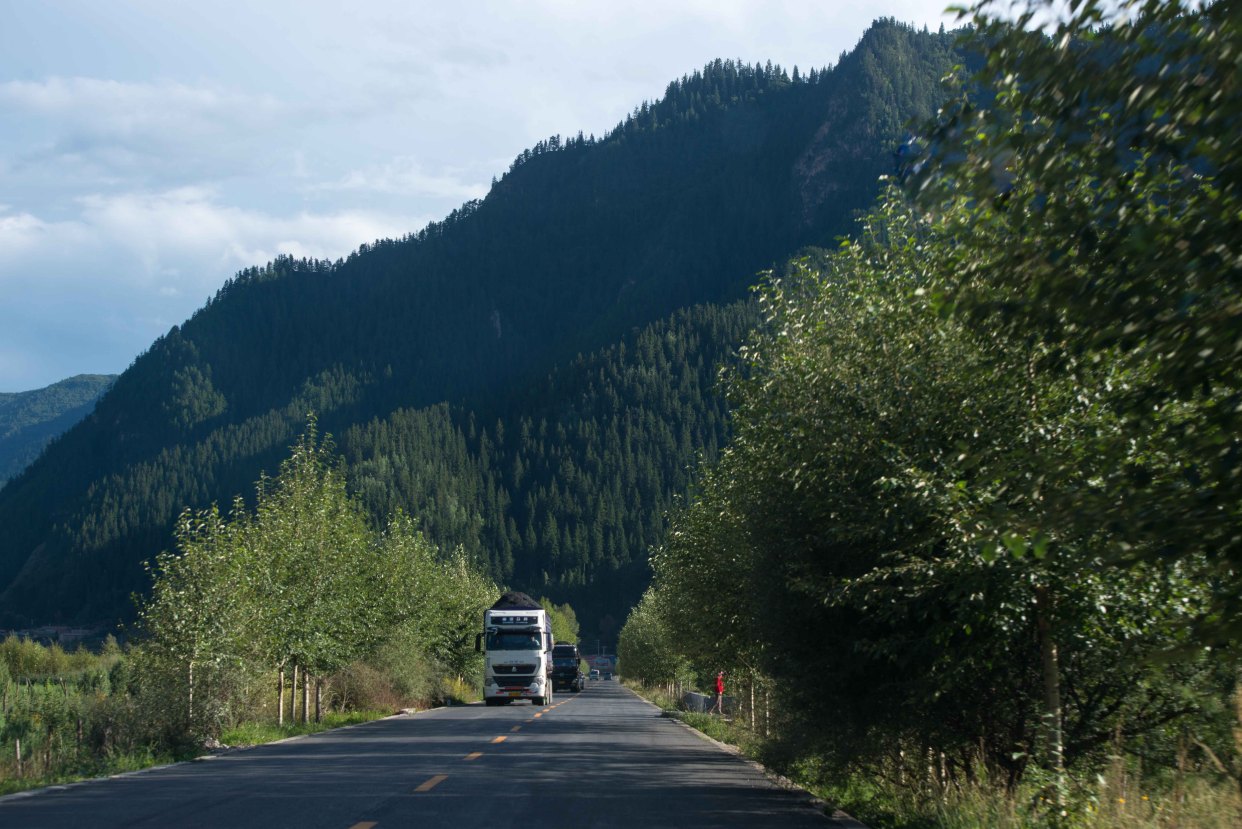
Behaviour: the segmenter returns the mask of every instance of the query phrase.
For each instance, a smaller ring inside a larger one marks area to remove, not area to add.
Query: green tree
[[[221,672],[236,669],[249,653],[250,620],[255,608],[246,589],[250,561],[244,556],[245,546],[239,539],[250,523],[241,503],[237,502],[229,519],[225,519],[214,506],[203,511],[184,510],[175,527],[176,551],[161,553],[150,568],[153,584],[149,597],[140,606],[139,623],[150,644],[150,656],[156,663],[182,675],[184,682],[172,687],[179,688],[184,722],[191,733],[211,733],[220,723],[211,721],[220,700],[200,689],[213,687]]]
[[[1068,525],[1047,503],[1008,484],[1039,476],[1051,488],[1083,487],[1089,472],[1065,461],[1091,451],[1092,438],[1113,423],[1111,411],[1077,395],[1076,377],[1039,370],[1029,344],[1000,349],[963,322],[940,314],[927,288],[941,271],[962,266],[962,247],[895,194],[870,216],[861,240],[828,257],[807,260],[766,284],[759,297],[765,323],[743,350],[744,365],[725,374],[735,408],[734,437],[655,557],[656,587],[692,660],[735,658],[775,681],[790,738],[845,764],[893,765],[931,745],[945,756],[946,774],[970,776],[980,758],[1012,785],[1036,756],[1053,773],[1098,761],[1111,727],[1138,722],[1151,731],[1188,710],[1178,700],[1178,683],[1201,670],[1196,664],[1168,672],[1153,667],[1147,657],[1184,641],[1185,621],[1207,601],[1194,558],[1173,569],[1113,570],[1100,567],[1109,528]],[[794,718],[832,727],[792,727]]]
[[[1205,560],[1215,566],[1215,603],[1199,620],[1206,641],[1235,640],[1242,634],[1242,539],[1236,531],[1242,499],[1242,439],[1237,331],[1242,324],[1242,264],[1231,243],[1242,233],[1242,139],[1238,130],[1242,94],[1236,60],[1242,41],[1235,3],[1085,0],[1063,9],[1049,2],[1027,2],[1017,20],[992,1],[973,5],[971,42],[986,55],[986,63],[968,88],[988,91],[960,96],[927,131],[929,151],[916,185],[919,207],[958,247],[955,268],[938,268],[930,290],[939,308],[993,338],[994,349],[1030,348],[1033,372],[1074,378],[1078,396],[1107,413],[1111,428],[1098,430],[1088,450],[1065,457],[1087,485],[1068,488],[1047,486],[1042,475],[1009,480],[1010,494],[1041,500],[1081,535],[1105,524],[1113,562]]]
[[[554,641],[578,644],[580,637],[580,632],[577,616],[572,606],[567,603],[556,605],[548,598],[540,598],[540,603],[547,612],[551,623]]]
[[[254,519],[242,539],[247,548],[249,589],[254,597],[250,630],[269,664],[280,671],[291,668],[318,676],[337,670],[377,645],[387,631],[393,607],[384,588],[383,561],[365,510],[347,493],[344,473],[334,456],[331,438],[320,440],[313,417],[275,479],[261,479]]]
[[[682,637],[683,631],[671,629],[661,594],[654,589],[649,589],[628,616],[620,632],[617,653],[621,667],[626,677],[651,685],[664,685],[693,684],[694,673],[684,652],[687,648]]]

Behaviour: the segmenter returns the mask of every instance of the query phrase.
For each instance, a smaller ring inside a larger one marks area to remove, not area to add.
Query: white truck
[[[550,704],[553,699],[552,666],[553,637],[549,617],[546,610],[524,593],[509,592],[502,595],[492,607],[484,612],[484,630],[476,638],[476,649],[484,652],[483,696],[486,706],[508,704],[517,699],[530,699],[534,705]]]

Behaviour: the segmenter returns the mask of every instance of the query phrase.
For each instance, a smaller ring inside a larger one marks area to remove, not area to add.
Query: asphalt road
[[[479,704],[403,716],[125,776],[41,790],[0,800],[0,827],[11,829],[87,829],[113,827],[285,827],[339,829],[394,829],[398,827],[468,827],[551,829],[562,827],[781,827],[787,829],[842,826],[817,812],[802,795],[781,789],[750,764],[671,721],[614,681],[596,681],[580,694],[561,693],[550,708],[521,703],[491,709]]]

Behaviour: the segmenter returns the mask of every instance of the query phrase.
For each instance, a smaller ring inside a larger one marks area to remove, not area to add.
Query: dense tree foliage
[[[634,641],[659,643],[705,676],[727,666],[775,687],[778,746],[912,786],[998,778],[1012,786],[1033,770],[1053,786],[1051,819],[1069,806],[1068,770],[1084,782],[1120,750],[1170,769],[1192,744],[1200,764],[1228,771],[1241,747],[1230,738],[1227,700],[1238,678],[1237,650],[1204,646],[1237,643],[1236,489],[1235,262],[1229,229],[1236,220],[1236,135],[1222,126],[1237,118],[1237,23],[1222,4],[1194,13],[1170,4],[1133,4],[1106,30],[1101,5],[1084,1],[1052,37],[980,10],[975,36],[990,47],[976,87],[1000,93],[954,105],[924,133],[930,149],[870,215],[860,238],[831,256],[806,258],[791,274],[770,277],[759,296],[764,321],[728,375],[734,435],[673,523],[653,563],[656,584],[621,633],[623,650]]]
[[[1045,500],[1081,532],[1107,516],[1115,554],[1162,563],[1204,555],[1218,565],[1217,609],[1203,621],[1227,639],[1242,636],[1242,537],[1238,532],[1242,487],[1239,329],[1242,325],[1242,227],[1242,140],[1238,128],[1242,105],[1237,58],[1242,45],[1235,3],[1221,1],[1193,14],[1184,2],[1130,1],[1113,8],[1097,1],[1077,4],[1051,36],[1017,29],[989,16],[990,3],[979,6],[978,35],[992,44],[985,73],[999,105],[982,107],[967,97],[949,109],[929,133],[929,164],[919,182],[919,203],[959,245],[960,270],[941,269],[929,289],[943,309],[996,337],[996,350],[1031,344],[1034,371],[1072,377],[1085,395],[1105,395],[1116,428],[1099,434],[1090,452],[1067,458],[1090,484],[1070,489],[1013,483]],[[1120,13],[1115,26],[1095,31],[1107,15]]]
[[[499,588],[460,556],[442,556],[401,513],[394,515],[383,532],[372,531],[363,507],[346,492],[343,472],[333,457],[332,441],[319,441],[314,420],[274,479],[261,479],[256,507],[252,513],[239,498],[227,519],[215,509],[183,512],[177,526],[177,551],[159,555],[153,569],[154,586],[138,614],[151,673],[180,677],[170,683],[171,695],[183,702],[185,717],[172,722],[194,733],[212,733],[228,720],[248,677],[264,671],[281,676],[281,706],[285,672],[316,678],[340,672],[350,663],[373,654],[389,637],[400,636],[405,646],[419,650],[434,672],[460,678],[479,671],[468,643]]]
[[[617,617],[643,592],[645,549],[660,537],[664,500],[682,487],[696,452],[722,439],[715,400],[696,412],[674,398],[703,393],[676,385],[660,388],[648,370],[677,385],[711,373],[717,342],[684,349],[703,365],[636,367],[639,358],[681,359],[663,345],[634,355],[631,332],[695,304],[726,304],[743,298],[756,273],[807,244],[829,244],[849,227],[852,212],[869,204],[907,118],[932,114],[941,98],[935,82],[953,64],[949,38],[881,20],[834,68],[794,74],[775,66],[719,61],[672,84],[662,100],[644,105],[604,138],[550,139],[518,159],[487,195],[409,237],[370,243],[340,263],[280,259],[237,275],[195,316],[160,339],[127,370],[89,418],[65,437],[18,483],[0,490],[0,605],[11,622],[58,617],[102,620],[122,613],[129,593],[143,583],[139,562],[163,547],[180,508],[202,509],[247,491],[261,469],[274,469],[310,409],[340,438],[361,496],[377,518],[401,505],[442,545],[461,544],[499,580],[576,605],[603,596]],[[633,376],[611,377],[605,363],[615,358]],[[542,398],[529,392],[555,370]],[[445,447],[442,461],[424,439]]]
[[[548,613],[552,628],[554,639],[557,643],[563,642],[577,644],[579,640],[580,629],[575,610],[567,603],[558,605],[545,598],[540,600],[540,603]]]

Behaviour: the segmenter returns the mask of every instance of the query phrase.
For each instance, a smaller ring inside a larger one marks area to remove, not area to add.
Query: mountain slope
[[[620,620],[649,580],[645,552],[663,537],[666,510],[690,485],[693,459],[712,459],[729,434],[725,402],[715,389],[717,373],[759,318],[754,304],[742,301],[725,307],[706,305],[686,309],[626,336],[614,346],[577,359],[507,402],[506,410],[495,418],[445,405],[396,412],[385,419],[346,430],[339,445],[349,466],[351,487],[378,516],[400,507],[418,516],[430,538],[444,545],[461,545],[500,578],[573,603],[586,629],[608,614]]]
[[[0,393],[0,487],[27,467],[53,439],[67,430],[88,414],[98,399],[115,381],[116,375],[78,375],[41,389],[16,393]]]
[[[179,508],[250,493],[261,469],[274,469],[310,409],[336,434],[447,401],[461,411],[521,419],[528,389],[556,367],[616,343],[629,332],[695,303],[726,303],[744,296],[756,273],[808,244],[827,244],[850,230],[848,218],[874,198],[877,174],[886,171],[903,122],[930,114],[938,102],[935,82],[952,64],[948,38],[881,20],[836,67],[795,81],[778,68],[719,62],[670,85],[662,101],[644,105],[604,139],[552,139],[523,154],[487,195],[412,236],[368,245],[335,264],[284,259],[240,273],[192,318],[160,339],[125,372],[88,418],[64,437],[16,484],[0,491],[0,520],[10,529],[0,548],[0,616],[104,619],[125,611],[125,596],[142,585],[140,562],[168,544],[168,526]],[[643,559],[652,537],[616,540],[610,562],[575,563],[582,585]],[[541,543],[537,527],[534,541],[507,557],[492,547],[476,552],[504,578],[545,578],[520,559]],[[420,493],[408,487],[400,498],[376,496],[376,507],[401,503],[417,514]],[[552,558],[546,584],[567,586],[570,568]],[[650,498],[631,504],[610,493],[614,512],[651,509]],[[691,463],[678,441],[661,468]]]

